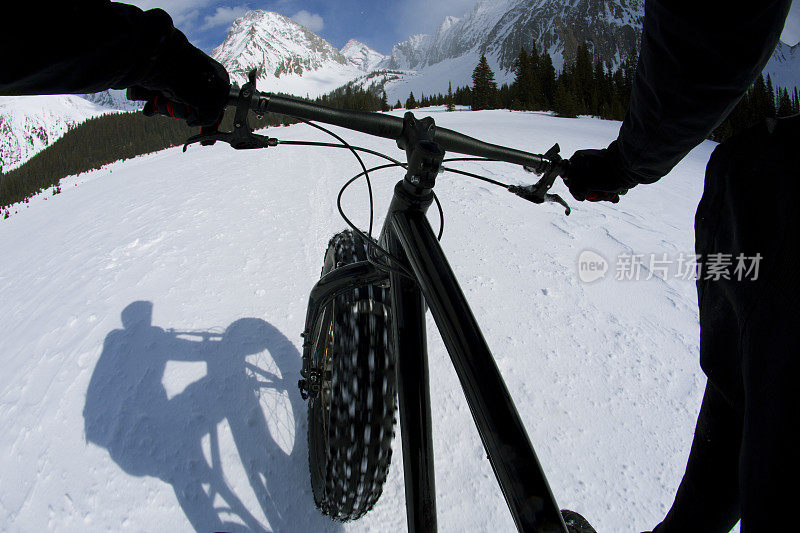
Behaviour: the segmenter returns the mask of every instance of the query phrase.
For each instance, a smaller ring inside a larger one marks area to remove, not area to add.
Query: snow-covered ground
[[[281,147],[247,153],[218,147],[167,150],[62,181],[62,195],[41,195],[0,224],[0,362],[0,530],[17,532],[71,531],[403,531],[405,523],[401,454],[397,453],[381,501],[364,519],[343,525],[330,522],[315,510],[308,478],[305,409],[297,388],[307,293],[317,279],[328,238],[344,226],[334,207],[339,186],[357,171],[357,164],[345,150]],[[450,174],[441,175],[437,188],[446,216],[443,246],[491,346],[561,507],[583,512],[601,533],[650,530],[670,505],[685,464],[704,383],[698,362],[698,315],[693,281],[678,278],[616,281],[617,254],[667,254],[671,259],[693,251],[693,214],[701,193],[704,168],[714,144],[706,141],[658,184],[633,190],[618,205],[575,203],[568,218],[557,205],[535,206],[500,189]],[[429,334],[439,522],[441,531],[510,531],[514,529],[439,335],[429,319]],[[414,111],[433,115],[439,124],[497,143],[542,153],[558,140],[566,157],[579,148],[602,147],[615,137],[620,123],[591,119],[561,119],[542,114],[498,111],[448,113],[436,109]],[[578,256],[591,248],[611,263],[606,278],[589,285],[578,280]],[[534,177],[515,167],[496,163],[459,163],[460,167],[514,183],[532,182]],[[367,221],[366,187],[358,183],[343,199],[347,210],[362,226]],[[375,174],[376,215],[383,216],[399,172]],[[353,143],[401,156],[393,142],[337,130]],[[322,133],[304,125],[270,130],[278,138],[326,140]]]
[[[110,91],[91,96],[97,98],[96,102],[74,95],[16,96],[0,96],[0,171],[7,172],[21,165],[37,153],[57,140],[72,127],[83,122],[89,118],[105,113],[117,111],[102,104],[116,101]]]

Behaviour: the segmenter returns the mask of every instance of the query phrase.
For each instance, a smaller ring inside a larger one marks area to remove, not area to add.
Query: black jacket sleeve
[[[181,46],[198,54],[203,53],[190,45],[181,32],[175,29],[169,14],[159,9],[145,11],[133,6],[101,0],[85,0],[42,3],[24,0],[4,13],[3,30],[0,34],[0,45],[4,58],[0,67],[0,95],[90,93],[112,88],[120,89],[135,85],[144,85],[152,75],[155,58],[162,54],[166,46]]]
[[[651,183],[668,173],[687,153],[705,139],[735,106],[765,66],[778,41],[791,4],[791,0],[756,0],[745,3],[726,0],[646,0],[641,51],[629,107],[616,144],[622,167],[633,182]]]

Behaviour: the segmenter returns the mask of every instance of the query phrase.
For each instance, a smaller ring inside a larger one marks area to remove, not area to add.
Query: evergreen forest
[[[450,112],[457,106],[466,106],[473,110],[500,109],[531,111],[551,111],[562,117],[589,115],[605,119],[620,120],[624,118],[632,88],[635,64],[626,62],[614,71],[607,69],[601,61],[593,61],[588,45],[584,42],[578,48],[574,58],[566,62],[562,71],[557,73],[548,52],[538,52],[535,46],[521,49],[515,62],[513,83],[499,86],[485,56],[481,57],[472,74],[472,85],[453,88],[449,84],[447,94],[410,93],[404,102],[389,103],[385,92],[375,84],[367,89],[349,84],[312,101],[330,107],[369,111],[385,111],[402,107],[409,109],[442,105]],[[28,200],[32,196],[52,187],[53,195],[60,192],[59,182],[64,177],[98,169],[107,164],[179,145],[199,130],[190,128],[182,121],[161,117],[146,117],[137,112],[108,114],[90,119],[71,129],[61,138],[18,168],[0,175],[0,209],[5,208],[4,217],[9,217],[9,206]],[[720,142],[765,118],[788,116],[800,112],[800,96],[797,89],[774,88],[771,79],[760,76],[728,116],[710,135],[710,139]],[[251,124],[258,128],[296,123],[292,118],[274,114],[258,117],[251,114]],[[233,110],[229,109],[219,129],[231,131],[233,119]]]

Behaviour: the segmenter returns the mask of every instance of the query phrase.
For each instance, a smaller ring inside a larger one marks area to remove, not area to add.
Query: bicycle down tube
[[[481,439],[518,530],[547,533],[554,532],[563,533],[567,530],[541,467],[519,416],[485,340],[439,244],[424,214],[430,201],[421,203],[404,181],[395,187],[395,196],[386,219],[382,240],[388,242],[396,240],[415,276],[420,291],[428,305],[456,370]],[[405,460],[406,432],[412,432],[411,440],[417,442],[430,441],[430,436],[412,434],[425,431],[430,426],[423,424],[419,426],[402,427]],[[432,531],[436,529],[419,529],[420,522],[409,522],[409,531]],[[429,487],[416,487],[411,489],[424,493],[434,490],[432,478]],[[398,357],[416,357],[418,353],[398,350]],[[399,381],[415,380],[418,376],[410,372]],[[403,322],[418,322],[419,318],[402,317]],[[432,458],[417,458],[417,462],[433,462]],[[412,479],[404,462],[407,483]],[[429,448],[419,448],[408,452],[419,453]],[[398,364],[400,371],[412,365]],[[418,356],[427,358],[424,349]],[[425,509],[416,509],[415,513],[420,514]],[[405,403],[401,398],[401,410]]]

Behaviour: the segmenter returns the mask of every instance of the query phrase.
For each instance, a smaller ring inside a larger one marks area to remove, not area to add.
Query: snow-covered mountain
[[[241,84],[246,81],[248,72],[256,69],[260,89],[313,97],[326,93],[365,73],[331,44],[295,21],[277,13],[260,10],[254,10],[235,20],[224,42],[210,54],[226,68],[234,81]]]
[[[601,59],[607,67],[614,69],[626,61],[632,61],[638,56],[644,11],[644,0],[511,0],[482,0],[472,11],[460,19],[447,16],[434,35],[413,35],[407,40],[394,46],[390,57],[378,66],[413,71],[387,84],[386,89],[391,101],[404,100],[412,90],[417,97],[422,92],[446,92],[449,81],[455,86],[470,85],[472,72],[481,55],[485,54],[499,84],[513,81],[513,65],[521,47],[528,49],[535,43],[538,51],[549,53],[557,70],[562,68],[565,60],[574,57],[578,45],[586,40],[595,58]],[[800,44],[792,47],[780,42],[764,72],[771,75],[775,86],[791,87],[800,86]]]
[[[800,87],[800,43],[790,46],[780,41],[764,71],[765,75],[769,74],[775,87],[783,87],[790,90],[795,87]]]
[[[15,168],[58,139],[72,127],[92,117],[115,110],[75,95],[47,95],[45,96],[8,96],[0,97],[0,172],[6,172]]]
[[[341,53],[353,64],[361,70],[365,72],[371,72],[388,58],[365,44],[354,39],[350,39],[341,50]]]
[[[572,2],[557,0],[483,0],[469,13],[462,18],[446,17],[434,35],[415,35],[394,47],[390,57],[382,66],[399,69],[414,69],[416,74],[386,86],[391,99],[408,97],[409,91],[445,92],[450,81],[455,85],[470,85],[472,71],[481,55],[485,54],[499,84],[513,79],[513,64],[521,47],[531,48],[534,43],[540,52],[547,51],[551,56],[556,69],[561,69],[565,58],[573,58],[578,44],[584,41],[590,42],[590,49],[611,68],[616,68],[623,62],[637,57],[644,6],[643,0],[576,0]]]
[[[565,58],[574,55],[577,44],[585,39],[591,42],[593,50],[612,67],[636,57],[644,0],[577,0],[569,4],[558,0],[484,0],[463,18],[445,17],[434,35],[414,35],[394,46],[390,56],[384,56],[360,42],[351,40],[339,51],[322,38],[290,19],[276,13],[258,10],[249,12],[234,22],[225,41],[211,54],[226,67],[236,82],[243,83],[249,70],[256,69],[262,89],[311,96],[321,95],[374,70],[407,71],[405,75],[390,82],[386,87],[391,99],[404,99],[410,90],[444,92],[451,80],[456,86],[467,84],[480,55],[486,54],[499,82],[509,81],[512,76],[513,63],[521,46],[529,47],[535,42],[540,50],[548,50],[558,69]]]
[[[617,67],[623,60],[635,58],[638,51],[638,41],[644,9],[642,0],[578,0],[570,3],[557,0],[516,0],[494,1],[484,0],[463,18],[446,17],[434,35],[415,35],[394,47],[388,66],[396,68],[419,69],[473,52],[493,57],[500,71],[510,71],[522,45],[528,48],[535,42],[539,51],[549,51],[557,70],[562,65],[564,57],[573,57],[578,44],[587,40],[596,55],[604,60],[608,66]]]

